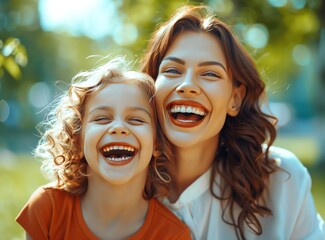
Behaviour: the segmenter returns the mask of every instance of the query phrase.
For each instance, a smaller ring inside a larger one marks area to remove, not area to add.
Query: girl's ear
[[[229,101],[228,112],[227,110],[228,115],[232,116],[233,117],[237,116],[237,114],[238,114],[243,100],[246,93],[246,88],[244,84],[240,84],[240,86],[234,88],[233,90],[233,94],[231,100]]]
[[[156,157],[160,157],[158,156],[162,153],[161,152],[158,146],[158,144],[156,141],[153,152],[153,157],[158,158]]]
[[[84,156],[84,152],[81,150],[79,154],[79,159],[82,159]]]
[[[77,144],[79,145],[79,150],[80,148],[79,153],[79,159],[82,159],[84,156],[83,146],[83,142],[81,138],[81,134],[80,134],[78,139],[76,143]]]

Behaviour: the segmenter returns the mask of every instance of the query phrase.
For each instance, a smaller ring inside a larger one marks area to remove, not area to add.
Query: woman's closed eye
[[[174,75],[178,75],[182,73],[176,68],[169,67],[169,68],[164,69],[162,72],[166,74]]]
[[[213,71],[206,71],[208,72],[204,72],[202,75],[202,76],[214,78],[221,78],[220,74],[217,73]]]

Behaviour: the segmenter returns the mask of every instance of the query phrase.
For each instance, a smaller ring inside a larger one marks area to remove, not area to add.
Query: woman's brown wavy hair
[[[86,158],[80,155],[81,149],[80,138],[85,106],[88,98],[102,89],[111,83],[117,83],[134,84],[138,86],[148,98],[153,109],[156,129],[156,147],[157,155],[153,156],[149,164],[148,174],[143,194],[144,198],[147,199],[161,195],[167,195],[169,188],[169,164],[170,148],[166,139],[163,135],[157,122],[155,101],[154,103],[155,88],[153,79],[145,73],[130,71],[129,65],[124,58],[120,57],[114,59],[103,65],[90,71],[77,74],[73,79],[68,91],[55,101],[53,108],[46,119],[38,127],[41,133],[44,132],[34,152],[35,156],[42,159],[42,172],[50,179],[57,180],[57,187],[65,190],[74,195],[78,195],[84,193],[88,189],[87,172],[88,164]]]
[[[142,60],[142,71],[148,74],[155,79],[157,78],[160,64],[176,37],[183,32],[188,31],[209,34],[220,40],[226,59],[227,64],[234,86],[245,85],[246,91],[239,114],[235,117],[228,116],[220,135],[218,150],[213,164],[210,189],[213,196],[222,201],[223,209],[223,220],[234,227],[238,238],[245,239],[244,228],[245,224],[259,236],[263,231],[258,216],[266,216],[272,214],[271,210],[262,204],[262,193],[266,191],[268,176],[277,169],[275,162],[269,158],[269,149],[276,137],[276,131],[274,125],[277,121],[275,117],[262,112],[260,104],[265,94],[265,85],[260,76],[253,60],[232,32],[228,24],[214,16],[208,8],[202,6],[198,7],[186,6],[179,9],[174,16],[156,30],[149,43],[147,52]],[[213,186],[218,173],[221,177],[222,184],[220,197],[213,190]],[[239,205],[240,209],[239,214],[235,213]],[[262,144],[267,144],[264,150]]]

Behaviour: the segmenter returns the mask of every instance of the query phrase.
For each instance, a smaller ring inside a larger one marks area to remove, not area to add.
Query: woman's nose
[[[195,76],[192,75],[194,74],[188,73],[185,77],[185,78],[181,84],[176,88],[176,92],[180,95],[196,95],[200,94],[201,90],[196,81]]]
[[[108,133],[111,135],[127,135],[129,134],[129,130],[128,129],[124,124],[120,122],[116,122],[115,124],[114,122],[108,130]]]

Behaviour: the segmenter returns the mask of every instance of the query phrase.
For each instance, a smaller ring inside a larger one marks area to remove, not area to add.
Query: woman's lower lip
[[[198,126],[204,119],[204,118],[197,121],[183,121],[175,119],[170,113],[169,115],[170,119],[173,124],[179,127],[188,128],[190,128]]]

